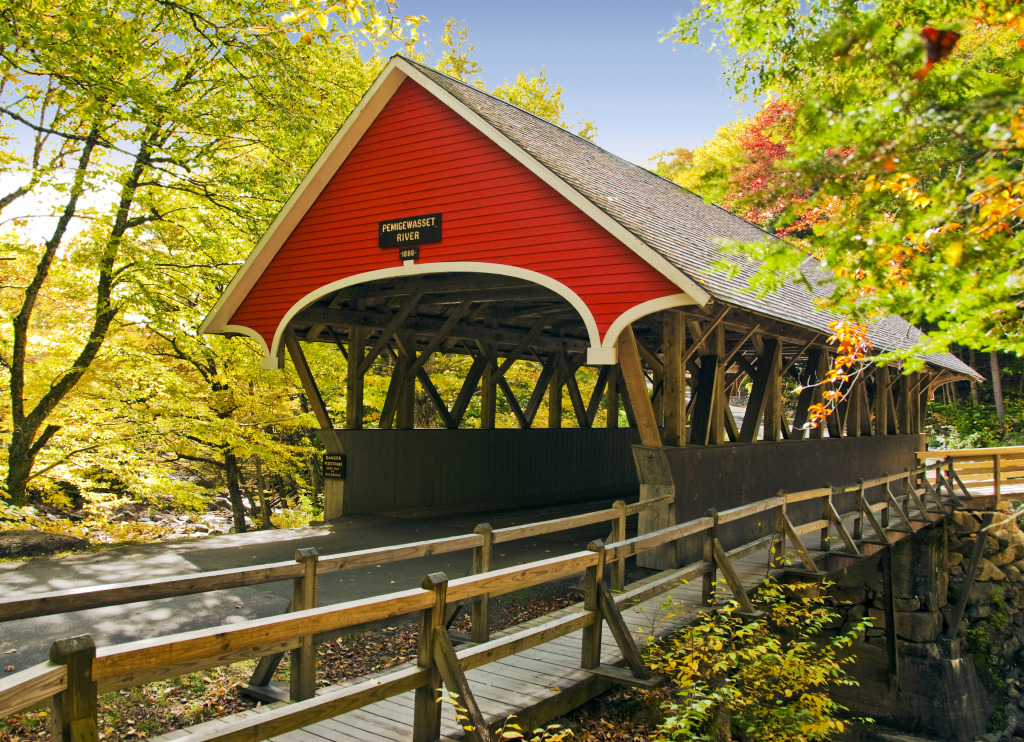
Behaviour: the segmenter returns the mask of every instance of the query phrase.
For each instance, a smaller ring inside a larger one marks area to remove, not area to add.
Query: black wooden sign
[[[322,466],[322,474],[324,478],[328,478],[345,479],[347,466],[346,454],[324,454]]]
[[[436,213],[383,221],[379,221],[379,248],[403,247],[438,242],[442,240],[442,214]]]

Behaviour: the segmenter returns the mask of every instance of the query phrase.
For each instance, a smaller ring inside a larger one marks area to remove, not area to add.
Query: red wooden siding
[[[574,290],[590,307],[602,336],[619,314],[644,301],[678,293],[679,289],[558,193],[416,83],[407,79],[375,120],[235,312],[230,323],[255,329],[270,343],[286,312],[305,295],[327,284],[359,273],[400,266],[397,249],[380,249],[377,244],[378,221],[437,212],[443,213],[443,242],[421,246],[419,264],[450,261],[474,261],[515,266],[545,274]]]

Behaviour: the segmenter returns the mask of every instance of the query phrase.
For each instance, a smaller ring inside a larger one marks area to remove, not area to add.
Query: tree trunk
[[[258,491],[258,496],[261,518],[261,530],[269,530],[273,528],[273,524],[271,518],[271,510],[266,495],[266,488],[262,470],[262,462],[258,455],[255,459],[256,480]]]
[[[1006,413],[1002,387],[1002,380],[997,351],[994,350],[990,352],[990,367],[991,371],[994,401],[996,408],[997,420],[1001,433],[1005,434],[1006,431],[1005,420]]]
[[[234,529],[236,533],[244,533],[246,529],[245,519],[246,511],[242,498],[242,494],[239,479],[239,469],[236,455],[229,451],[224,451],[224,464],[228,490],[232,511]]]
[[[23,434],[19,428],[14,429],[8,449],[8,469],[5,486],[8,495],[15,506],[23,506],[27,504],[28,497],[27,484],[33,464],[33,458],[30,453],[31,443],[31,436]]]
[[[973,406],[976,408],[979,404],[979,396],[978,383],[976,379],[972,378],[970,381],[970,394]],[[976,370],[976,361],[974,348],[969,349],[969,364],[971,368]]]

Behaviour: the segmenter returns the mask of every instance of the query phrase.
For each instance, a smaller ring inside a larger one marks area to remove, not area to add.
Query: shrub
[[[670,676],[677,689],[675,700],[662,707],[666,718],[658,729],[669,739],[729,739],[729,731],[744,740],[813,742],[843,731],[846,724],[839,718],[847,709],[830,698],[829,688],[857,683],[844,672],[853,657],[846,651],[868,622],[844,634],[826,636],[824,632],[838,617],[817,594],[816,585],[782,585],[770,580],[756,593],[756,604],[766,612],[762,618],[750,622],[737,615],[735,602],[718,613],[702,613],[699,621],[649,649],[649,662],[655,670]]]

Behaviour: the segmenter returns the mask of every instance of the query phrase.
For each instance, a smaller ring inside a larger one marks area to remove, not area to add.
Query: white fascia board
[[[670,281],[690,296],[697,305],[704,306],[713,296],[641,240],[629,230],[548,168],[504,135],[477,113],[431,80],[413,65],[400,57],[393,61],[405,74],[441,100],[464,119],[603,228],[628,247]]]
[[[331,180],[364,134],[406,78],[407,74],[391,61],[366,92],[281,210],[245,262],[239,269],[199,329],[200,333],[218,334],[239,331],[237,327],[229,327],[227,323],[296,227]]]

